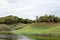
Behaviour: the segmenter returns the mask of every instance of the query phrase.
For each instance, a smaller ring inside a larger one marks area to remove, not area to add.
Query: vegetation
[[[36,36],[27,36],[29,37],[36,40],[60,40],[60,37],[48,37]]]
[[[44,15],[46,16],[42,16],[38,18],[37,16],[36,20],[37,18],[37,22],[56,22],[54,23],[59,22],[60,22],[60,18],[53,15]]]
[[[12,30],[11,32],[18,35],[26,35],[30,38],[34,40],[60,40],[60,23],[32,23],[34,24],[29,24],[22,28],[23,29]]]
[[[18,18],[20,17],[10,15],[9,16],[3,17],[0,18],[0,24],[12,24],[23,23],[29,23],[34,22],[32,20],[28,19]]]
[[[53,15],[49,15],[41,16],[40,17],[36,16],[36,20],[33,20],[20,18],[16,16],[8,15],[10,16],[2,17],[0,19],[0,34],[10,35],[11,34],[24,35],[26,35],[30,37],[31,38],[33,38],[37,40],[57,40],[60,38],[59,34],[60,36],[60,18]],[[6,40],[10,40],[12,39],[8,39]],[[8,24],[9,24],[9,25],[8,26]],[[45,39],[43,39],[43,38],[44,38]]]
[[[32,23],[34,24],[30,24],[21,29],[16,30],[12,30],[11,32],[17,34],[23,34],[30,35],[34,35],[47,34],[60,34],[60,23],[55,23],[57,24],[51,23]]]
[[[13,24],[22,23],[26,24],[36,22],[34,21],[39,22],[56,22],[54,23],[60,22],[60,18],[53,15],[49,15],[41,16],[40,17],[36,16],[36,20],[33,20],[20,18],[16,16],[8,15],[10,16],[2,17],[0,19],[0,24]]]
[[[60,27],[59,27],[60,25],[59,25],[60,23],[57,23],[60,22],[60,18],[59,17],[56,17],[52,15],[45,15],[45,16],[41,16],[41,17],[36,16],[36,20],[24,19],[23,18],[20,18],[16,16],[12,16],[11,14],[10,16],[2,17],[0,18],[0,24],[4,24],[5,25],[0,27],[0,32],[2,29],[3,31],[6,30],[6,31],[8,30],[11,31],[11,30],[14,30],[12,32],[17,34],[43,34],[43,33],[53,33],[54,32],[56,34],[56,33],[59,33],[59,29],[60,29]],[[38,22],[45,22],[45,23],[38,23]],[[34,22],[36,21],[37,23],[33,23]],[[32,23],[32,24],[28,24],[28,23]],[[47,21],[49,24],[46,23]],[[57,31],[55,31],[55,28]],[[54,23],[56,23],[55,25]],[[10,26],[8,24],[10,24]],[[27,24],[25,25],[25,24]],[[50,30],[48,31],[48,30]],[[52,30],[54,30],[52,31]],[[21,24],[21,25],[20,24]],[[23,25],[22,24],[23,24]],[[8,25],[8,26],[7,25]],[[22,26],[21,26],[22,25]],[[51,32],[50,32],[51,31]]]

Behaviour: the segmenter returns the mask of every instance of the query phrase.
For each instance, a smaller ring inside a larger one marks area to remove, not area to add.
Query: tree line
[[[43,16],[39,16],[41,17],[36,16],[36,21],[39,22],[60,22],[60,18],[53,15],[45,15]]]
[[[0,19],[0,24],[14,24],[19,23],[23,23],[27,24],[28,23],[32,23],[33,21],[29,19],[25,19],[17,17],[18,16],[8,15],[10,16],[2,17]]]
[[[0,24],[13,24],[22,23],[27,24],[27,23],[40,22],[60,22],[60,18],[53,15],[49,15],[39,16],[41,17],[36,16],[36,20],[31,20],[27,18],[25,19],[17,17],[18,16],[8,15],[10,16],[0,17]]]

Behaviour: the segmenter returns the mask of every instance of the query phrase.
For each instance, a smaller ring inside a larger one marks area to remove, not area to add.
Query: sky
[[[12,15],[24,18],[35,19],[35,16],[42,16],[47,14],[48,15],[54,15],[55,12],[55,15],[60,17],[59,14],[60,16],[60,0],[0,0],[0,17],[10,15]]]

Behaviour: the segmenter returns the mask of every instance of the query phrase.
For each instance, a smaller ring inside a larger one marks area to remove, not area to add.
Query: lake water
[[[12,39],[0,39],[1,40],[60,40],[60,37],[48,37],[36,36],[38,35],[34,36],[28,36],[24,35],[21,35],[13,37],[11,36]]]
[[[16,36],[16,38],[12,38],[12,40],[35,40],[33,39],[32,39],[24,35],[19,35],[21,36]],[[8,40],[7,38],[5,39],[0,39],[1,40]],[[9,39],[10,40],[10,37]]]
[[[22,36],[18,36],[18,40],[35,40],[33,39],[32,39],[24,35],[20,35]]]

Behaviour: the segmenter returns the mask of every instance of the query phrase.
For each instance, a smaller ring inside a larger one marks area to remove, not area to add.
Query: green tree
[[[0,24],[3,24],[5,21],[4,17],[1,17],[0,20]]]
[[[45,16],[42,16],[38,18],[40,22],[60,22],[60,18],[53,15],[48,15],[50,16],[47,15],[43,15]]]
[[[24,23],[24,19],[23,18],[19,18],[18,22],[23,23]]]
[[[32,20],[26,19],[25,18],[24,23],[27,24],[28,23],[32,23]]]
[[[19,18],[17,16],[13,16],[12,15],[5,17],[5,23],[8,24],[17,23]]]

